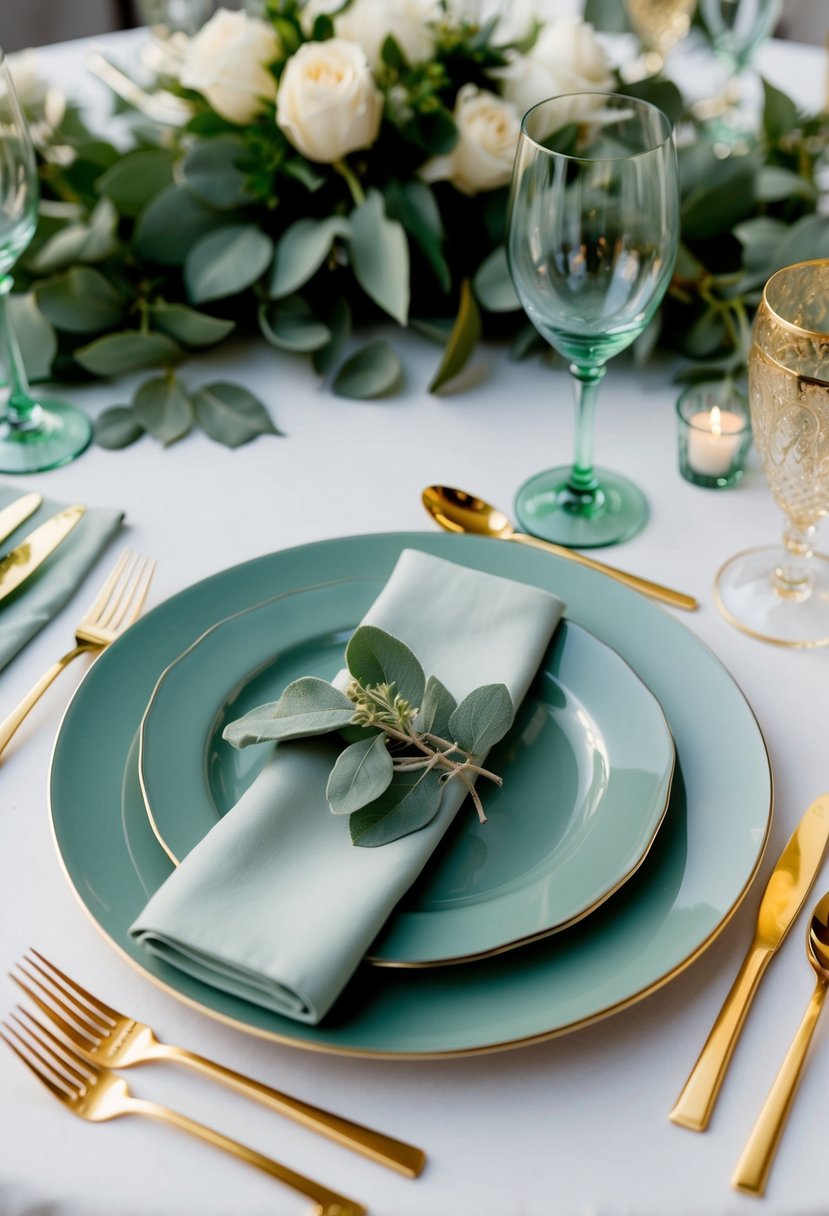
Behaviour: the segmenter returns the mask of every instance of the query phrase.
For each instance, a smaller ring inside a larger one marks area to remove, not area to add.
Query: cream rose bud
[[[433,53],[435,44],[433,25],[441,20],[443,11],[440,0],[352,0],[348,7],[338,12],[339,4],[332,10],[331,0],[312,0],[302,9],[302,25],[309,36],[316,16],[323,12],[332,16],[336,36],[358,43],[364,50],[371,66],[376,69],[382,58],[382,47],[388,35],[393,36],[410,64],[418,64],[429,59]]]
[[[562,94],[612,89],[614,81],[609,59],[590,24],[574,18],[554,22],[544,28],[527,56],[515,59],[509,67],[493,74],[501,78],[503,94],[522,115],[540,101]]]
[[[201,93],[220,116],[241,126],[251,122],[264,107],[264,103],[275,96],[276,82],[268,66],[280,55],[280,42],[273,27],[263,20],[220,8],[188,44],[180,76],[181,84]]]
[[[466,85],[459,91],[453,116],[458,130],[458,141],[450,154],[433,159],[421,168],[420,175],[429,181],[448,180],[460,191],[469,195],[503,186],[510,180],[520,128],[519,116],[512,104],[487,91],[479,90],[473,85]]]
[[[296,149],[313,162],[332,163],[354,150],[368,147],[377,139],[383,111],[383,95],[376,86],[364,50],[355,43],[336,38],[325,41],[304,43],[286,63],[278,88],[276,122]]]

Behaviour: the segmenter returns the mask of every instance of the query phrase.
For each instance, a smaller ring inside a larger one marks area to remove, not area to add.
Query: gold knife
[[[20,586],[47,558],[66,537],[79,521],[85,512],[85,506],[76,504],[61,511],[34,530],[0,561],[0,602]]]
[[[759,907],[754,939],[696,1063],[670,1115],[673,1123],[697,1131],[704,1131],[708,1124],[731,1057],[752,1000],[770,959],[786,935],[802,906],[815,879],[829,839],[829,794],[824,794],[810,805],[783,851],[771,875]]]
[[[42,495],[34,492],[30,492],[16,499],[0,511],[0,542],[4,541],[42,504]]]

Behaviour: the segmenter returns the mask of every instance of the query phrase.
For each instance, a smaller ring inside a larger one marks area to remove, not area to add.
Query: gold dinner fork
[[[75,646],[49,668],[12,712],[0,725],[0,755],[35,704],[51,684],[72,661],[83,653],[101,651],[123,633],[138,617],[144,604],[155,569],[155,561],[126,550],[121,556],[103,586],[98,596],[76,628]]]
[[[311,1105],[182,1048],[159,1042],[151,1028],[114,1010],[71,979],[33,948],[10,976],[26,994],[54,1023],[83,1057],[92,1063],[115,1068],[126,1068],[156,1059],[182,1063],[227,1085],[302,1125],[409,1177],[418,1176],[426,1162],[425,1153],[420,1149]]]
[[[22,1007],[16,1008],[25,1020],[12,1014],[0,1024],[0,1036],[49,1091],[75,1115],[92,1122],[104,1122],[123,1115],[133,1114],[149,1116],[179,1128],[237,1157],[277,1179],[315,1203],[314,1216],[367,1216],[365,1207],[336,1193],[282,1164],[176,1111],[132,1095],[125,1081],[107,1068],[96,1067],[76,1053]]]

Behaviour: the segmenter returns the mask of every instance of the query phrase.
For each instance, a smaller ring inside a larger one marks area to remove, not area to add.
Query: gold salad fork
[[[55,679],[72,661],[83,653],[101,651],[125,631],[138,617],[144,604],[155,569],[155,561],[126,550],[121,556],[103,586],[98,596],[76,628],[75,646],[50,667],[6,719],[0,725],[0,755],[35,704]]]
[[[300,1124],[409,1177],[415,1177],[422,1171],[426,1158],[421,1149],[320,1109],[182,1048],[159,1042],[150,1027],[114,1010],[71,979],[33,948],[10,976],[26,994],[47,1016],[85,1059],[94,1064],[122,1069],[155,1059],[182,1063],[221,1082]]]
[[[106,1068],[96,1067],[76,1053],[22,1007],[17,1006],[22,1018],[12,1014],[0,1024],[0,1036],[49,1091],[74,1114],[90,1122],[104,1122],[123,1115],[145,1115],[175,1126],[235,1156],[275,1178],[314,1202],[314,1216],[367,1216],[365,1207],[336,1193],[282,1164],[178,1112],[152,1102],[134,1097],[123,1079]]]

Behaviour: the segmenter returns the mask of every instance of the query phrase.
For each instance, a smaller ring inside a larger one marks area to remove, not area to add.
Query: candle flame
[[[710,417],[711,431],[714,436],[718,437],[722,436],[721,412],[719,407],[715,405],[711,411]]]

